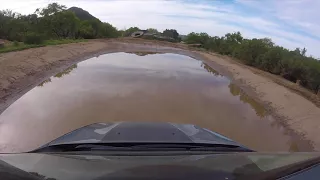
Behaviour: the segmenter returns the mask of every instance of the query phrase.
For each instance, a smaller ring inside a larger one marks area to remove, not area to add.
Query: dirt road
[[[299,95],[280,85],[263,75],[257,73],[250,68],[223,57],[211,53],[209,54],[204,52],[188,50],[187,46],[169,43],[131,39],[118,39],[116,40],[97,40],[74,44],[70,44],[32,49],[16,52],[0,54],[0,113],[4,110],[13,102],[36,85],[65,68],[75,63],[96,55],[113,52],[140,52],[144,51],[157,52],[172,52],[191,56],[204,59],[218,71],[233,80],[244,91],[258,101],[262,103],[277,120],[293,131],[293,134],[300,136],[311,142],[315,150],[320,150],[320,137],[318,134],[320,127],[320,122],[318,117],[320,116],[320,109],[311,102]]]

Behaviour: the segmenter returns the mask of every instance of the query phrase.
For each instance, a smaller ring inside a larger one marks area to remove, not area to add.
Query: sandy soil
[[[316,151],[320,150],[320,138],[319,134],[320,130],[320,123],[319,119],[320,115],[320,110],[315,104],[304,97],[296,93],[282,85],[279,84],[279,77],[274,77],[270,73],[262,72],[251,67],[248,67],[233,60],[211,53],[210,54],[201,52],[203,56],[221,66],[224,71],[246,92],[252,96],[266,107],[272,115],[287,127],[303,138],[310,141]],[[283,82],[287,84],[289,82]]]
[[[271,114],[290,129],[312,143],[315,150],[320,150],[320,137],[318,133],[320,129],[320,110],[315,104],[298,94],[280,84],[275,78],[267,73],[258,71],[250,67],[245,66],[230,59],[212,53],[208,53],[194,50],[188,50],[187,46],[180,44],[176,44],[164,42],[158,42],[127,38],[129,39],[100,40],[96,40],[80,43],[38,48],[15,52],[0,54],[0,113],[4,110],[13,102],[20,97],[26,92],[44,80],[65,68],[75,63],[96,55],[111,52],[153,51],[164,52],[173,52],[203,59],[224,75],[229,77],[248,94],[260,102],[264,104]]]

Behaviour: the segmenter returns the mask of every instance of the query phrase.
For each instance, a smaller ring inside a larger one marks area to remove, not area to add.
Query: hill
[[[81,8],[76,7],[72,7],[67,10],[74,12],[77,17],[81,20],[90,20],[99,19],[97,18],[92,15],[87,11],[86,11]]]

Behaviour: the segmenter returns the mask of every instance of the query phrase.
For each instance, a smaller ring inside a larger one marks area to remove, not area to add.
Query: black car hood
[[[234,145],[241,146],[237,143],[219,134],[203,128],[194,125],[188,124],[160,123],[134,122],[118,122],[116,123],[97,123],[86,126],[73,131],[43,146],[43,147],[51,145],[63,144],[82,143],[151,143],[197,143],[220,144]]]
[[[260,153],[241,153],[219,154],[173,155],[150,155],[150,154],[118,156],[111,155],[83,154],[50,154],[34,153],[12,154],[0,154],[0,179],[9,180],[16,180],[20,179],[27,180],[84,180],[121,179],[160,179],[164,180],[173,179],[211,179],[261,179],[260,175],[267,171],[280,167],[299,162],[319,157],[319,153],[297,153],[293,154],[287,153],[272,154]]]

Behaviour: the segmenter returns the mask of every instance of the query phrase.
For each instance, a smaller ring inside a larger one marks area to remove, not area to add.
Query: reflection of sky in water
[[[200,65],[202,61],[196,61],[192,58],[179,55],[171,54],[155,54],[151,56],[139,56],[123,53],[117,53],[115,54],[111,54],[99,56],[99,58],[91,59],[91,61],[85,61],[78,64],[80,69],[83,65],[87,68],[93,67],[97,70],[101,69],[102,70],[106,70],[106,68],[111,71],[119,71],[120,68],[122,71],[121,73],[125,73],[124,71],[136,71],[136,73],[144,73],[149,70],[151,72],[156,72],[173,73],[178,74],[175,72],[195,73],[198,75],[206,75],[207,73],[203,71]],[[183,61],[183,63],[180,62]]]

